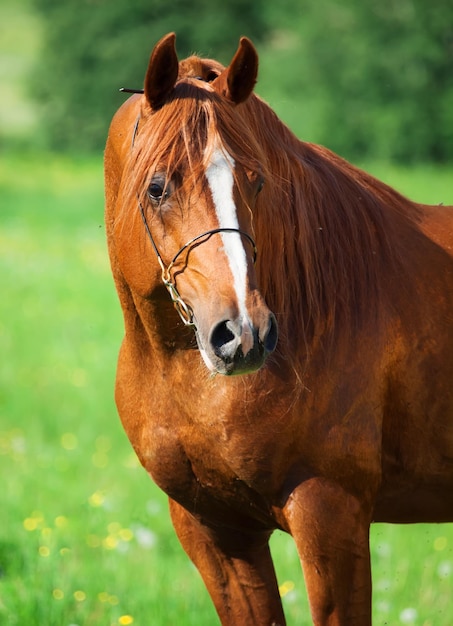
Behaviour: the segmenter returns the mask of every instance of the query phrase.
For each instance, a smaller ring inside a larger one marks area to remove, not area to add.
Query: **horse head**
[[[277,324],[259,291],[255,263],[257,251],[254,240],[253,215],[263,180],[257,147],[240,109],[251,94],[256,81],[258,62],[257,53],[249,40],[243,37],[230,65],[226,68],[215,62],[192,57],[179,64],[175,48],[175,35],[170,33],[156,45],[150,57],[129,163],[129,183],[126,204],[138,206],[142,215],[141,232],[131,225],[126,230],[120,218],[117,230],[118,239],[127,238],[130,252],[132,236],[149,242],[140,246],[147,259],[147,272],[140,271],[141,263],[133,263],[134,253],[122,254],[122,272],[132,293],[141,295],[150,301],[161,299],[163,283],[184,323],[194,327],[199,349],[209,370],[227,375],[251,372],[260,368],[277,343]],[[175,315],[167,310],[162,324],[176,329]],[[153,307],[155,314],[162,317],[163,311]]]

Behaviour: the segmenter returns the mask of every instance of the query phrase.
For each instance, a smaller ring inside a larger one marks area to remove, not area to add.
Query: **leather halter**
[[[191,326],[195,327],[193,311],[190,306],[181,297],[176,287],[176,284],[171,272],[177,260],[184,251],[189,250],[192,246],[198,242],[203,243],[211,238],[210,237],[218,233],[234,233],[239,234],[247,239],[250,243],[253,249],[253,262],[256,262],[257,251],[255,243],[251,236],[243,231],[235,228],[218,228],[206,231],[201,234],[194,237],[184,244],[175,255],[169,264],[166,266],[155,242],[146,219],[144,208],[138,198],[138,203],[141,215],[146,231],[155,253],[161,269],[161,277],[164,285],[168,291],[175,308],[179,314],[181,319],[186,326]]]
[[[217,228],[206,231],[201,234],[194,237],[185,243],[174,256],[169,265],[165,265],[161,255],[153,237],[146,218],[145,211],[137,193],[137,199],[140,212],[145,228],[146,232],[151,243],[161,269],[161,277],[164,285],[168,291],[175,308],[179,315],[184,325],[196,328],[192,309],[181,297],[177,289],[176,284],[171,272],[177,260],[184,251],[188,250],[197,243],[201,244],[207,241],[214,235],[220,233],[234,233],[246,238],[251,245],[253,250],[253,263],[256,263],[257,251],[255,242],[249,234],[239,229],[234,228],[222,227]],[[139,115],[134,125],[131,147],[131,149],[134,145],[138,129],[140,117]],[[139,90],[133,90],[136,94]],[[123,89],[122,91],[133,91]]]

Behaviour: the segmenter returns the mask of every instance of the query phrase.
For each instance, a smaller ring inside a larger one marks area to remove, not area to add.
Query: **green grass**
[[[113,387],[117,353],[122,334],[122,321],[110,274],[104,238],[102,174],[101,161],[57,159],[43,155],[39,158],[12,158],[0,162],[0,235],[2,295],[0,302],[0,472],[2,479],[2,505],[0,509],[0,623],[6,626],[115,626],[132,623],[136,626],[166,626],[177,623],[183,626],[211,626],[218,621],[197,573],[183,553],[171,527],[165,496],[156,488],[139,465],[122,430],[113,401]],[[400,527],[379,524],[372,531],[375,624],[449,626],[453,623],[452,579],[453,575],[453,526],[447,525]],[[292,540],[279,532],[271,540],[289,624],[306,626],[311,623],[300,569]],[[449,172],[430,167],[408,171],[376,165],[370,169],[412,197],[428,202],[453,201],[453,182]]]

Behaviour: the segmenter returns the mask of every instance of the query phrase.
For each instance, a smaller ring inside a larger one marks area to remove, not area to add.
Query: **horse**
[[[199,571],[223,625],[284,626],[285,620],[269,545],[270,534],[277,528],[293,536],[302,567],[313,625],[370,626],[372,594],[369,542],[370,523],[449,522],[453,517],[453,208],[417,204],[324,147],[300,141],[255,92],[259,58],[253,43],[243,36],[229,66],[194,56],[178,62],[173,32],[154,45],[142,89],[134,91],[112,118],[105,153],[106,229],[111,267],[124,317],[125,333],[118,358],[115,397],[122,424],[143,467],[168,496],[172,523],[182,546]]]

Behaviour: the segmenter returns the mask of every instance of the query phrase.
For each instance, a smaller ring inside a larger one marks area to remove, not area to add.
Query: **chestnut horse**
[[[254,92],[259,58],[250,40],[243,38],[229,67],[193,56],[178,64],[173,33],[163,38],[152,51],[143,91],[128,98],[112,120],[105,153],[106,221],[111,266],[124,315],[125,331],[117,370],[116,401],[123,425],[143,466],[169,497],[172,522],[184,549],[200,571],[223,625],[250,626],[284,625],[285,621],[268,542],[273,529],[282,529],[293,536],[303,569],[314,625],[367,625],[371,624],[370,524],[374,521],[400,523],[453,521],[453,209],[416,204],[321,146],[300,142]]]

